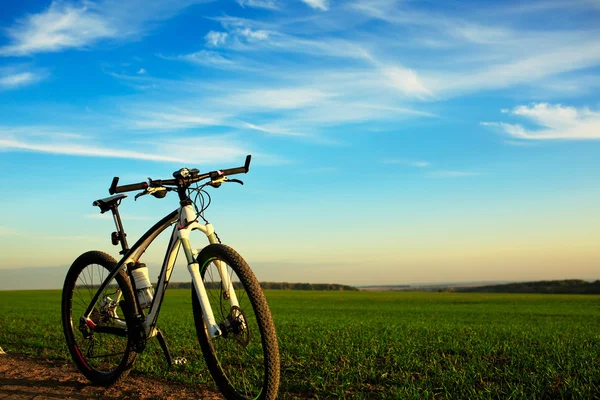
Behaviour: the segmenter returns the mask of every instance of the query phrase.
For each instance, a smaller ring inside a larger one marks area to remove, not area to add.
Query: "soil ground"
[[[205,387],[194,386],[154,379],[132,373],[123,381],[114,387],[108,388],[92,386],[82,374],[78,372],[73,364],[65,361],[48,360],[11,354],[0,355],[0,399],[13,399],[18,400],[33,399],[37,400],[74,399],[107,399],[201,399],[211,400],[224,399],[221,395]]]

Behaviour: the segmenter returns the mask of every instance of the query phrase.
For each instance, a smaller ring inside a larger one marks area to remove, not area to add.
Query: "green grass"
[[[492,294],[332,292],[266,291],[279,336],[282,366],[281,398],[443,398],[456,399],[493,398],[502,399],[571,398],[588,399],[600,396],[600,296]],[[60,291],[20,291],[16,292],[0,292],[0,345],[5,351],[68,359],[60,322]],[[152,339],[145,353],[139,357],[133,369],[137,372],[187,382],[213,384],[204,364],[194,331],[189,290],[170,290],[165,300],[159,321],[174,355],[187,357],[188,364],[168,369],[156,341]]]

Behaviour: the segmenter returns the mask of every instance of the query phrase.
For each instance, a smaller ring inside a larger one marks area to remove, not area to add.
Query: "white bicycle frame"
[[[199,223],[193,205],[185,205],[174,211],[148,230],[124,256],[104,281],[83,316],[84,320],[92,329],[95,325],[89,318],[97,302],[102,300],[99,296],[121,270],[127,271],[127,264],[138,262],[142,255],[155,239],[166,229],[175,222],[157,285],[152,303],[143,324],[147,338],[157,335],[156,323],[164,295],[175,264],[180,247],[183,247],[186,258],[188,270],[190,274],[194,288],[200,302],[208,333],[211,338],[222,335],[221,329],[215,319],[205,286],[201,276],[201,268],[206,269],[207,265],[200,266],[196,259],[198,252],[190,244],[190,233],[195,230],[199,230],[207,236],[209,243],[218,243],[213,226],[209,223],[204,225]],[[225,299],[229,300],[231,307],[239,305],[234,288],[226,269],[226,265],[218,260],[214,261],[220,276]],[[118,323],[125,327],[125,322]],[[120,299],[116,299],[117,304]]]

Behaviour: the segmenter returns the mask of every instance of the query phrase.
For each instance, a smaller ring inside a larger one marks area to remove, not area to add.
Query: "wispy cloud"
[[[226,41],[228,36],[228,32],[219,32],[210,30],[205,36],[205,40],[207,44],[208,45],[212,47],[217,47],[223,45]]]
[[[356,0],[347,6],[366,19],[376,19],[382,22],[376,45],[379,54],[386,53],[387,63],[402,61],[405,66],[416,73],[422,86],[437,96],[447,97],[493,89],[502,89],[517,86],[533,86],[542,85],[550,78],[600,65],[600,31],[596,24],[574,26],[568,29],[533,28],[531,24],[523,25],[517,17],[521,13],[524,21],[528,21],[531,10],[513,10],[509,16],[499,11],[508,8],[503,4],[501,8],[492,6],[462,9],[459,16],[451,10],[442,8],[435,14],[414,4],[389,0]],[[547,6],[549,2],[533,2],[532,6],[541,12],[563,9],[565,13],[574,12],[570,2],[554,2],[551,8]],[[580,12],[587,8],[594,13],[592,2],[580,1],[575,8]],[[386,32],[396,31],[407,32],[406,40],[398,37],[388,38]],[[490,24],[490,16],[503,14],[503,18],[493,18],[494,23]]]
[[[385,76],[389,78],[389,81],[392,87],[396,88],[406,95],[413,95],[419,97],[431,96],[432,92],[427,88],[413,70],[396,66],[389,67],[384,67],[382,71]]]
[[[119,141],[124,148],[111,146],[103,142],[114,143],[114,140],[92,136],[82,136],[64,133],[54,128],[26,127],[17,128],[0,128],[0,151],[25,151],[75,156],[118,158],[142,160],[158,162],[204,164],[225,161],[238,161],[252,152],[250,147],[238,139],[230,135],[195,136],[177,137],[158,137],[133,141]],[[128,150],[133,147],[137,150]],[[36,134],[36,130],[42,131]]]
[[[315,9],[319,9],[325,11],[329,9],[329,1],[327,0],[301,0],[305,3],[311,7]]]
[[[536,49],[532,47],[526,56],[520,56],[509,58],[505,61],[490,63],[464,71],[452,71],[429,73],[424,80],[425,84],[440,92],[452,93],[464,91],[479,91],[487,89],[507,88],[517,85],[533,84],[544,79],[563,73],[575,71],[595,66],[600,65],[600,40],[594,39],[586,42],[570,43],[555,43],[554,49],[544,50]]]
[[[151,154],[119,149],[114,149],[98,146],[81,145],[76,143],[67,144],[61,143],[48,143],[30,142],[18,139],[0,139],[0,149],[12,151],[27,151],[56,154],[81,156],[104,157],[133,159],[168,162],[177,162],[176,158],[171,157],[158,154]]]
[[[19,56],[43,52],[52,52],[59,51],[65,48],[81,48],[100,39],[115,36],[119,31],[113,26],[95,10],[83,5],[76,6],[66,3],[53,1],[47,10],[41,13],[29,15],[20,20],[13,26],[6,30],[12,44],[0,48],[0,54],[7,56]]]
[[[0,55],[7,56],[24,56],[38,53],[62,51],[68,49],[83,49],[105,39],[124,40],[134,38],[144,33],[152,22],[168,19],[190,4],[206,2],[211,0],[159,0],[151,2],[140,0],[131,0],[127,2],[116,0],[107,0],[96,2],[85,1],[81,2],[58,1],[54,0],[49,7],[41,12],[27,15],[15,21],[13,25],[5,30],[10,43],[0,48]]]
[[[166,112],[160,112],[146,111],[139,114],[137,118],[132,121],[132,128],[151,129],[164,129],[168,130],[177,129],[182,129],[206,126],[220,126],[224,125],[223,118],[214,115],[208,116],[203,116],[197,113],[192,113],[189,111],[184,111],[173,109]]]
[[[576,108],[559,104],[535,103],[530,106],[521,105],[505,113],[515,117],[519,117],[532,123],[538,128],[527,128],[520,124],[501,122],[482,122],[482,126],[495,127],[513,138],[527,140],[600,140],[600,112],[585,108]]]
[[[257,8],[272,9],[278,9],[279,7],[278,3],[280,3],[276,0],[236,0],[236,1],[240,6],[244,7],[248,6],[249,7]]]
[[[173,56],[159,55],[158,56],[167,60],[178,60],[187,62],[201,66],[222,69],[245,69],[245,68],[217,51],[207,50],[200,50],[193,53]]]
[[[236,33],[240,36],[245,38],[249,41],[261,41],[269,39],[270,32],[265,30],[254,30],[250,28],[246,27],[245,28],[236,30]]]
[[[328,93],[315,88],[287,87],[289,88],[267,89],[261,89],[241,91],[219,100],[226,104],[241,107],[264,109],[293,109],[317,106],[326,100],[335,97],[335,93]]]
[[[10,68],[12,69],[0,69],[0,91],[5,90],[17,89],[22,87],[31,85],[36,83],[42,80],[46,77],[45,73],[34,71],[26,71]]]
[[[311,73],[304,72],[289,76],[285,74],[253,74],[251,79],[240,82],[225,80],[209,83],[192,80],[170,80],[113,75],[128,83],[132,81],[143,86],[155,85],[161,89],[159,98],[151,91],[128,99],[120,105],[130,115],[123,118],[126,126],[138,129],[187,129],[210,127],[230,127],[241,132],[261,132],[266,134],[302,137],[323,143],[332,142],[321,137],[324,129],[341,125],[404,120],[409,118],[436,117],[433,113],[401,105],[396,88],[381,86],[369,73],[342,73],[325,71],[315,76]]]

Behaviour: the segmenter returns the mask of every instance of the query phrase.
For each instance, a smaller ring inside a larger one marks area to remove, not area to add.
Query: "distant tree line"
[[[524,282],[496,285],[473,287],[457,287],[452,289],[458,292],[473,292],[496,293],[534,293],[557,294],[600,294],[600,279],[592,282],[578,279],[571,279],[569,280],[537,281],[531,282]]]
[[[260,282],[261,289],[276,290],[303,290],[326,291],[358,291],[358,289],[351,286],[338,284],[304,283],[274,282]],[[169,282],[169,288],[184,289],[191,289],[191,282]],[[217,289],[219,286],[219,282],[205,282],[206,289]],[[239,288],[240,282],[234,282],[234,288]]]
[[[327,291],[358,291],[358,289],[354,287],[345,285],[338,284],[316,283],[300,283],[278,282],[261,282],[260,284],[263,289],[290,290],[304,290]]]

